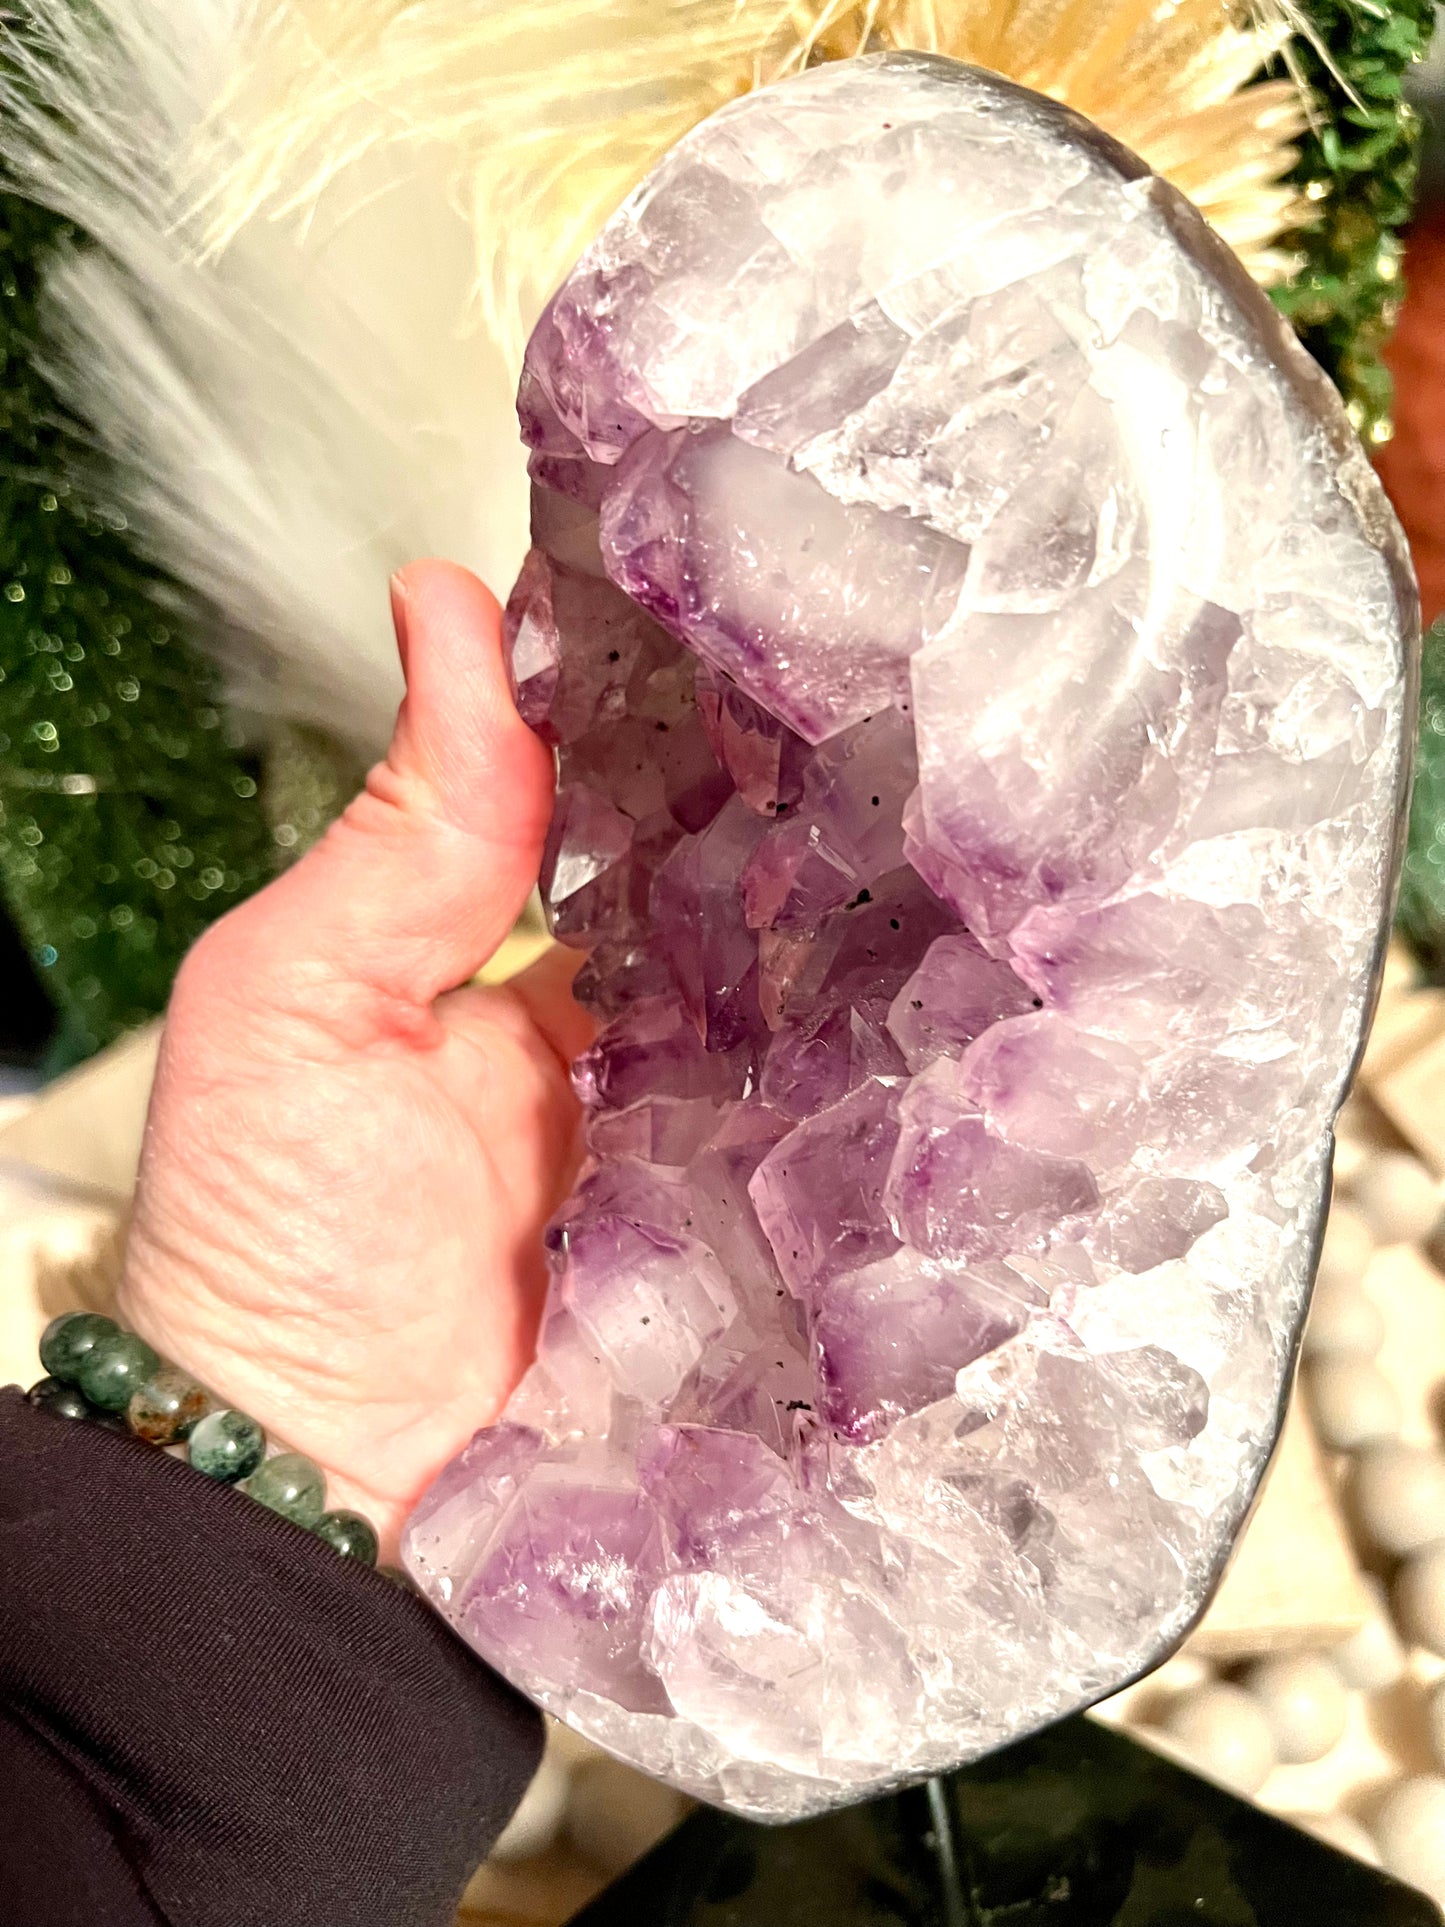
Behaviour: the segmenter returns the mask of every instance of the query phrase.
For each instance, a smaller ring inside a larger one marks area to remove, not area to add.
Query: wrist
[[[260,1427],[274,1452],[295,1452],[311,1462],[324,1474],[327,1508],[354,1511],[368,1519],[377,1532],[379,1565],[396,1565],[405,1519],[431,1480],[483,1420],[449,1425],[441,1409],[420,1415],[393,1412],[362,1396],[346,1379],[304,1369],[260,1348],[252,1331],[236,1328],[225,1306],[214,1324],[193,1309],[183,1321],[160,1316],[155,1303],[132,1290],[121,1290],[114,1317],[205,1388],[213,1403],[249,1415]]]
[[[187,1459],[194,1471],[212,1481],[236,1486],[242,1495],[319,1538],[341,1556],[374,1565],[383,1547],[394,1548],[401,1524],[392,1508],[383,1508],[380,1521],[351,1503],[346,1481],[328,1480],[325,1469],[304,1454],[289,1449],[253,1415],[228,1401],[180,1364],[164,1357],[143,1335],[104,1315],[74,1310],[51,1320],[40,1341],[40,1362],[46,1376],[30,1388],[30,1403],[68,1420],[98,1424]]]
[[[361,1510],[377,1525],[383,1563],[394,1561],[405,1519],[428,1486],[478,1429],[496,1418],[511,1383],[495,1362],[498,1345],[471,1343],[471,1318],[448,1313],[444,1302],[419,1301],[412,1281],[388,1280],[375,1305],[365,1299],[360,1282],[320,1276],[297,1253],[279,1267],[258,1236],[215,1238],[202,1248],[168,1224],[162,1236],[143,1200],[129,1236],[116,1316],[166,1357],[184,1367],[214,1395],[256,1417],[269,1436],[313,1460],[326,1473],[332,1504]]]

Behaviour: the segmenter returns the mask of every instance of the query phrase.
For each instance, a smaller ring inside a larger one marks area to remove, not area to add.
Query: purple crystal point
[[[558,753],[558,801],[542,881],[555,934],[589,953],[576,987],[601,1029],[573,1070],[586,1110],[587,1168],[545,1237],[552,1275],[536,1360],[502,1416],[443,1473],[411,1521],[405,1558],[430,1596],[486,1660],[597,1743],[694,1794],[768,1820],[795,1817],[963,1762],[1121,1686],[1172,1648],[1205,1604],[1271,1449],[1313,1267],[1335,1115],[1363,1029],[1392,884],[1409,725],[1415,613],[1399,535],[1335,397],[1221,245],[1176,194],[1074,114],[989,75],[938,59],[890,55],[825,66],[737,101],[683,139],[620,211],[556,296],[530,342],[518,408],[532,455],[534,548],[508,608],[512,671],[523,716]]]
[[[888,1012],[887,1027],[913,1072],[921,1071],[940,1056],[954,1057],[997,1022],[1041,1006],[1042,1001],[1007,963],[990,957],[971,936],[962,933],[940,937],[930,945],[914,973],[898,992]]]
[[[799,1296],[807,1296],[815,1284],[894,1250],[898,1242],[882,1202],[885,1182],[898,1141],[898,1088],[893,1080],[870,1079],[843,1099],[800,1124],[767,1153],[750,1182],[750,1196],[781,1276]]]
[[[1099,1193],[1088,1164],[1077,1158],[1056,1156],[1004,1135],[973,1107],[957,1068],[943,1060],[913,1081],[899,1108],[900,1129],[883,1198],[890,1218],[912,1249],[942,1258],[981,1260],[1026,1250],[1063,1231],[1069,1221],[1094,1209]],[[1041,1107],[1045,1094],[1034,1092]]]
[[[473,1643],[507,1646],[520,1641],[533,1651],[559,1686],[603,1691],[616,1704],[636,1713],[665,1713],[667,1696],[640,1651],[649,1624],[651,1595],[664,1570],[654,1510],[640,1493],[594,1484],[553,1470],[536,1480],[504,1517],[489,1540],[457,1612],[458,1623]]]
[[[635,1225],[619,1212],[569,1225],[565,1266],[561,1275],[561,1302],[570,1310],[581,1333],[600,1356],[620,1390],[646,1405],[664,1406],[675,1396],[710,1344],[733,1322],[737,1308],[732,1288],[711,1252],[697,1240]]]
[[[820,1414],[840,1437],[857,1444],[883,1437],[898,1419],[949,1398],[959,1371],[1017,1334],[1026,1321],[1026,1304],[1012,1273],[1002,1285],[980,1269],[936,1263],[907,1248],[888,1257],[841,1275],[820,1293],[813,1328],[821,1393]]]

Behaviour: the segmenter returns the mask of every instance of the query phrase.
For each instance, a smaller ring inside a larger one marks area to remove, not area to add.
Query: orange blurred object
[[[1376,455],[1376,466],[1408,536],[1420,584],[1424,622],[1428,627],[1445,609],[1445,206],[1425,210],[1410,231],[1404,262],[1406,292],[1397,327],[1384,357],[1396,382],[1395,435]]]

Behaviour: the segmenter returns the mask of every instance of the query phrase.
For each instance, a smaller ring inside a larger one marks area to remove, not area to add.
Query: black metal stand
[[[964,1770],[852,1809],[775,1830],[701,1810],[577,1917],[572,1927],[1441,1927],[1441,1915],[1427,1898],[1168,1762],[1102,1724],[1076,1717]]]

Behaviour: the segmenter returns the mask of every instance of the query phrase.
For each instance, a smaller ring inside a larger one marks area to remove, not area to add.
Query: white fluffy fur
[[[31,193],[68,215],[100,245],[59,259],[50,286],[57,381],[115,464],[106,484],[148,548],[215,611],[215,645],[232,667],[237,700],[257,711],[325,728],[367,757],[386,743],[400,685],[385,593],[389,572],[413,556],[442,552],[471,564],[505,596],[525,545],[526,492],[507,367],[500,350],[471,324],[473,234],[447,195],[443,158],[421,145],[366,158],[330,185],[305,223],[251,222],[220,255],[206,259],[186,213],[194,167],[220,161],[231,133],[213,109],[234,72],[248,7],[234,0],[30,0],[31,36],[9,43],[33,67],[37,93],[69,129],[32,107],[23,81],[0,96],[0,157]]]

